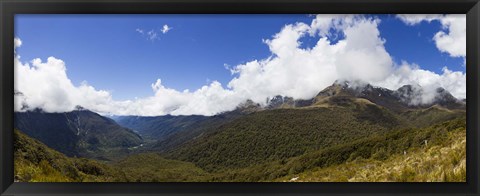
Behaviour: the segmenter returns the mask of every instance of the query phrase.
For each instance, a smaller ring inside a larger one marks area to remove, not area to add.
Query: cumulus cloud
[[[268,98],[279,94],[299,99],[309,99],[338,79],[360,80],[368,82],[373,82],[385,79],[393,68],[392,60],[383,46],[384,40],[379,36],[378,25],[380,21],[374,18],[368,18],[361,16],[345,15],[318,15],[310,25],[302,23],[286,26],[270,40],[265,41],[274,55],[270,58],[258,61],[252,61],[235,67],[233,72],[239,74],[227,86],[248,95],[253,101],[261,102]],[[307,49],[300,48],[300,38],[308,34],[313,35],[317,34],[321,37],[313,48]],[[339,41],[333,45],[325,35],[332,29],[344,33],[345,39]]]
[[[110,93],[102,90],[97,90],[85,82],[78,86],[74,86],[67,76],[65,63],[61,60],[54,57],[50,57],[44,62],[40,59],[35,59],[30,62],[24,64],[20,62],[19,57],[16,57],[14,66],[15,72],[14,78],[15,82],[15,108],[16,111],[22,111],[31,109],[40,108],[48,112],[60,112],[73,110],[78,105],[97,110],[110,109],[110,104],[112,100]]]
[[[185,115],[196,114],[211,115],[236,108],[236,103],[241,102],[242,97],[238,96],[233,96],[233,91],[224,89],[219,82],[215,81],[193,92],[186,90],[182,92],[163,86],[159,78],[151,87],[154,92],[153,96],[134,100],[120,101],[113,100],[110,92],[103,90],[98,90],[84,81],[79,85],[74,85],[68,77],[65,62],[54,57],[49,57],[46,62],[39,59],[35,59],[28,63],[22,63],[17,55],[14,66],[15,72],[15,111],[25,111],[40,108],[47,112],[62,112],[74,110],[77,105],[104,114],[131,115],[144,115],[148,116],[172,114],[175,115]]]
[[[443,30],[436,33],[433,39],[434,39],[437,47],[440,51],[445,52],[449,54],[453,57],[466,57],[466,19],[465,15],[450,15],[449,17],[445,17],[441,19]]]
[[[436,90],[439,86],[449,91],[454,96],[458,98],[466,98],[466,74],[458,71],[456,72],[450,70],[446,67],[443,67],[442,74],[437,74],[431,71],[421,69],[418,64],[410,64],[404,61],[386,79],[382,81],[371,83],[374,85],[380,86],[391,89],[397,89],[405,85],[411,85],[421,87],[422,92],[422,96],[415,102],[412,104],[428,104],[432,102],[437,94]]]
[[[245,98],[238,96],[233,96],[234,92],[223,88],[219,82],[215,81],[193,92],[187,90],[181,91],[165,87],[161,82],[161,79],[157,79],[157,81],[151,85],[152,89],[154,92],[154,96],[125,102],[117,105],[117,109],[114,114],[127,115],[145,115],[150,116],[171,114],[174,115],[191,115],[195,114],[212,115],[225,111],[232,110]]]
[[[434,40],[437,48],[442,52],[448,53],[452,57],[461,57],[465,58],[466,54],[466,15],[444,15],[414,14],[416,15],[408,14],[401,14],[396,16],[407,24],[410,25],[415,25],[425,21],[429,22],[437,20],[441,23],[442,29],[436,33],[432,39]]]
[[[15,49],[21,46],[22,45],[22,41],[18,38],[14,38],[14,49]]]
[[[406,84],[415,84],[428,89],[445,88],[458,98],[465,98],[466,80],[465,73],[452,71],[445,67],[442,74],[437,74],[412,63],[395,64],[384,46],[385,42],[378,29],[381,20],[374,17],[359,15],[317,15],[310,24],[298,23],[285,25],[279,32],[263,42],[269,47],[271,55],[264,59],[258,59],[235,66],[224,65],[232,74],[232,78],[224,87],[219,81],[213,81],[194,91],[185,90],[181,91],[164,86],[160,78],[151,84],[153,96],[123,101],[112,100],[110,92],[96,89],[85,82],[77,86],[73,85],[67,76],[65,62],[53,57],[48,58],[46,62],[36,59],[28,63],[21,63],[18,56],[15,62],[16,77],[15,90],[20,93],[15,97],[16,111],[23,111],[38,107],[50,112],[70,111],[78,104],[93,111],[106,114],[155,116],[168,114],[177,115],[189,115],[193,114],[212,115],[233,109],[247,99],[265,105],[268,99],[277,95],[288,96],[298,99],[309,99],[338,79],[356,80],[391,89],[396,89]],[[310,48],[303,48],[300,39],[306,36],[318,38],[317,44]],[[329,38],[332,33],[342,34],[343,38],[334,43]],[[419,102],[423,103],[432,99],[427,91]]]
[[[186,90],[182,92],[163,86],[160,79],[151,85],[154,95],[149,97],[134,100],[120,101],[113,100],[110,92],[96,89],[85,81],[78,85],[74,85],[67,75],[67,70],[65,62],[54,57],[49,57],[45,62],[38,58],[26,63],[22,63],[19,56],[16,56],[14,65],[15,73],[15,111],[25,111],[40,108],[47,112],[62,112],[74,110],[77,105],[104,114],[131,115],[144,115],[148,116],[172,114],[175,115],[187,115],[194,114],[213,115],[228,110],[234,109],[245,97],[239,96],[235,96],[233,91],[224,89],[219,82],[215,81],[193,92]]]

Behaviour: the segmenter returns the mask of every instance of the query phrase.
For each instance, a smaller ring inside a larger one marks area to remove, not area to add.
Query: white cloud
[[[21,46],[22,45],[22,41],[18,38],[14,38],[14,49],[15,49]]]
[[[158,34],[155,30],[152,30],[146,31],[143,29],[137,28],[135,31],[139,33],[140,35],[145,37],[146,39],[150,41],[154,41],[158,39],[159,39]]]
[[[14,54],[15,58],[19,58],[21,57],[17,54],[16,50],[19,46],[20,48],[22,44],[22,42],[19,38],[15,37],[14,40]]]
[[[235,95],[235,92],[223,88],[219,82],[215,81],[193,92],[186,90],[182,91],[182,92],[163,86],[160,79],[151,85],[155,95],[145,98],[141,98],[134,101],[118,102],[114,102],[111,104],[115,105],[115,112],[108,111],[111,113],[122,115],[142,115],[151,116],[171,114],[174,115],[190,115],[194,114],[213,115],[224,111],[233,110],[238,104],[244,100],[244,97]]]
[[[286,26],[270,40],[265,40],[274,56],[264,60],[250,62],[235,67],[235,72],[239,75],[231,81],[228,86],[249,96],[253,101],[262,102],[268,98],[279,94],[302,99],[308,99],[314,96],[320,91],[333,83],[336,79],[343,78],[353,80],[361,80],[372,82],[385,79],[392,70],[392,60],[383,46],[384,41],[380,38],[377,26],[380,21],[376,19],[350,15],[318,15],[313,21],[311,25],[300,23]],[[331,44],[327,37],[322,37],[312,49],[300,49],[299,39],[308,33],[312,34],[326,35],[329,31],[328,27],[345,34],[345,39],[339,41],[335,44]]]
[[[344,50],[339,52],[337,59],[337,70],[340,78],[344,78],[352,80],[360,80],[370,82],[384,80],[393,69],[391,57],[385,49],[384,46],[385,41],[380,37],[380,33],[377,27],[380,21],[376,19],[369,19],[361,18],[359,19],[354,19],[355,23],[356,24],[345,27],[344,31],[346,39],[345,40],[346,45]]]
[[[424,93],[421,100],[419,100],[419,103],[426,104],[431,103],[435,97],[436,93],[435,91],[437,87],[442,87],[448,91],[454,96],[458,98],[466,98],[466,74],[458,71],[456,72],[450,70],[446,67],[443,67],[442,74],[437,74],[431,71],[421,69],[418,65],[414,64],[410,64],[405,61],[394,70],[385,80],[373,83],[373,85],[381,86],[386,88],[393,89],[397,89],[405,85],[418,85],[422,87]]]
[[[267,98],[279,95],[288,96],[298,99],[309,99],[338,79],[359,80],[392,89],[398,88],[405,84],[417,84],[427,88],[443,87],[459,98],[465,98],[466,90],[466,78],[464,72],[454,72],[445,67],[441,75],[421,68],[417,65],[404,62],[400,65],[394,65],[391,57],[385,49],[384,45],[386,41],[382,38],[378,29],[380,19],[359,15],[318,15],[310,24],[300,23],[286,25],[270,39],[263,40],[272,53],[270,57],[234,66],[223,65],[233,73],[233,78],[224,87],[216,80],[193,91],[185,90],[181,91],[165,87],[159,79],[151,85],[153,96],[124,101],[112,100],[111,95],[108,91],[98,90],[85,83],[75,87],[68,78],[64,62],[51,56],[45,63],[38,59],[24,65],[16,57],[16,85],[14,89],[24,94],[16,96],[16,111],[22,111],[22,101],[32,108],[40,107],[48,111],[68,111],[79,105],[97,112],[121,115],[145,115],[149,116],[170,114],[175,115],[186,115],[195,114],[210,115],[234,109],[238,105],[248,99],[265,105]],[[315,46],[311,48],[302,48],[299,40],[305,36],[314,36],[319,38]],[[329,38],[331,32],[342,33],[344,38],[333,44]],[[431,101],[431,94],[426,93],[421,102]]]
[[[434,20],[438,20],[442,18],[444,16],[440,14],[399,14],[395,16],[405,23],[411,26],[416,25],[424,21],[429,22],[433,21]]]
[[[143,35],[144,34],[144,30],[139,28],[137,28],[136,31],[137,32]]]
[[[442,25],[442,29],[435,34],[433,38],[438,49],[442,52],[448,53],[451,57],[461,57],[465,58],[466,54],[466,17],[464,14],[460,15],[432,15],[418,14],[414,15],[410,14],[402,14],[396,16],[404,22],[409,25],[415,25],[421,23],[422,21],[426,21],[430,22],[436,20],[440,21]]]
[[[17,56],[14,67],[15,71],[15,83],[14,90],[22,93],[15,96],[15,110],[20,111],[25,110],[24,106],[28,105],[29,109],[41,108],[48,112],[59,112],[73,110],[75,106],[79,105],[96,110],[111,109],[110,104],[112,100],[109,92],[101,90],[97,90],[93,87],[88,85],[87,83],[83,83],[79,86],[74,86],[67,76],[65,63],[61,60],[50,56],[45,63],[39,59],[35,59],[28,63],[22,64]]]
[[[165,24],[162,29],[163,30],[161,30],[163,34],[165,34],[171,30],[173,28],[170,27],[166,24]]]
[[[444,31],[440,31],[435,34],[434,39],[437,47],[440,51],[445,52],[449,54],[453,57],[466,57],[466,19],[465,15],[449,15],[441,19],[441,21]]]
[[[25,111],[40,108],[47,112],[60,112],[71,111],[78,105],[96,112],[107,114],[130,115],[150,115],[148,116],[169,114],[180,115],[197,114],[212,115],[227,110],[231,110],[235,108],[237,103],[241,102],[245,98],[240,96],[233,96],[233,91],[224,89],[219,82],[215,81],[193,92],[186,90],[182,92],[163,86],[160,79],[151,85],[154,95],[146,98],[139,98],[134,100],[120,101],[113,100],[110,92],[103,90],[97,90],[86,82],[79,85],[74,85],[68,77],[65,62],[54,57],[49,57],[45,62],[40,59],[35,59],[28,63],[22,63],[19,56],[16,56],[14,65],[15,73],[15,84],[14,88],[16,93],[15,98],[15,111]]]
[[[159,40],[160,38],[159,33],[160,35],[160,31],[163,34],[165,34],[174,28],[170,27],[166,24],[158,31],[153,29],[147,31],[143,29],[139,28],[138,28],[134,30],[140,34],[140,35],[145,37],[147,40],[152,41]]]
[[[153,41],[159,39],[158,34],[156,31],[152,30],[151,30],[147,32],[147,39],[151,41]]]

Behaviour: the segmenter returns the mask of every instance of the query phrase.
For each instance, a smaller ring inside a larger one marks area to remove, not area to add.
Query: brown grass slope
[[[428,141],[425,146],[414,147],[402,153],[393,155],[384,160],[379,160],[375,155],[367,159],[361,158],[349,161],[339,165],[335,165],[323,168],[319,167],[301,173],[280,178],[274,181],[319,182],[466,182],[466,133],[465,128],[460,127],[446,133],[443,141],[429,146]]]

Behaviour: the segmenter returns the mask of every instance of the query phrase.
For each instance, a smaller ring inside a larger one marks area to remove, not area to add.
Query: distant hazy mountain
[[[120,116],[115,118],[115,121],[120,125],[131,129],[137,132],[145,138],[158,140],[163,138],[178,131],[188,127],[191,125],[203,120],[207,119],[209,117],[197,115],[185,116],[178,116],[166,115],[164,116],[149,117],[135,116]]]
[[[47,113],[41,110],[25,112],[16,112],[14,116],[14,127],[21,130],[26,134],[42,142],[48,146],[69,156],[85,156],[90,157],[95,156],[99,153],[108,151],[114,148],[127,148],[137,146],[142,143],[142,138],[131,130],[120,126],[115,121],[85,109],[79,108],[71,112],[59,113]]]
[[[152,140],[159,140],[164,141],[169,136],[176,134],[179,132],[183,132],[187,131],[193,138],[196,135],[190,132],[200,129],[221,124],[237,117],[264,110],[259,104],[247,99],[247,101],[241,104],[233,111],[226,112],[212,116],[191,115],[187,116],[182,115],[176,116],[171,115],[157,116],[116,116],[112,118],[120,125],[131,129],[137,132],[147,139]],[[190,136],[184,136],[188,138]]]

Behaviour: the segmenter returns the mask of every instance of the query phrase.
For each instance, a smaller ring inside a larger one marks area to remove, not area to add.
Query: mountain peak
[[[263,107],[259,104],[249,100],[237,106],[237,110],[244,111],[248,113],[254,112],[266,109],[266,110],[282,108],[295,108],[313,106],[336,104],[338,100],[351,101],[368,101],[372,103],[389,109],[393,111],[400,112],[415,108],[426,108],[437,105],[450,109],[465,108],[465,102],[459,101],[445,89],[441,87],[434,89],[425,89],[417,84],[410,84],[404,85],[396,90],[391,90],[386,88],[375,86],[362,81],[337,80],[332,84],[321,91],[313,98],[304,100],[286,96],[277,95],[271,98],[267,98],[266,105]]]
[[[246,101],[238,105],[236,109],[237,110],[243,113],[250,113],[254,112],[259,111],[262,109],[260,104],[256,103],[253,101],[249,99],[246,100]]]
[[[321,91],[316,98],[318,100],[324,100],[330,97],[342,97],[361,98],[366,99],[378,105],[389,108],[395,111],[402,111],[409,108],[415,108],[419,107],[424,108],[436,105],[452,109],[455,108],[462,108],[462,102],[458,100],[445,89],[441,87],[434,89],[426,89],[417,84],[412,84],[404,85],[396,90],[395,91],[380,87],[377,87],[365,82],[359,81],[337,80],[330,86]]]
[[[75,107],[73,111],[89,111],[89,110],[79,105],[75,106]]]
[[[385,88],[377,87],[374,86],[366,82],[357,80],[357,81],[340,80],[336,80],[332,85],[326,88],[316,95],[319,96],[325,97],[326,96],[333,96],[338,95],[349,96],[360,97],[370,95],[374,95],[378,96],[387,95],[391,94],[392,91]]]
[[[396,90],[394,93],[400,100],[401,102],[406,104],[409,105],[417,105],[421,103],[422,102],[421,98],[424,92],[423,91],[422,87],[421,87],[418,85],[404,85]]]

